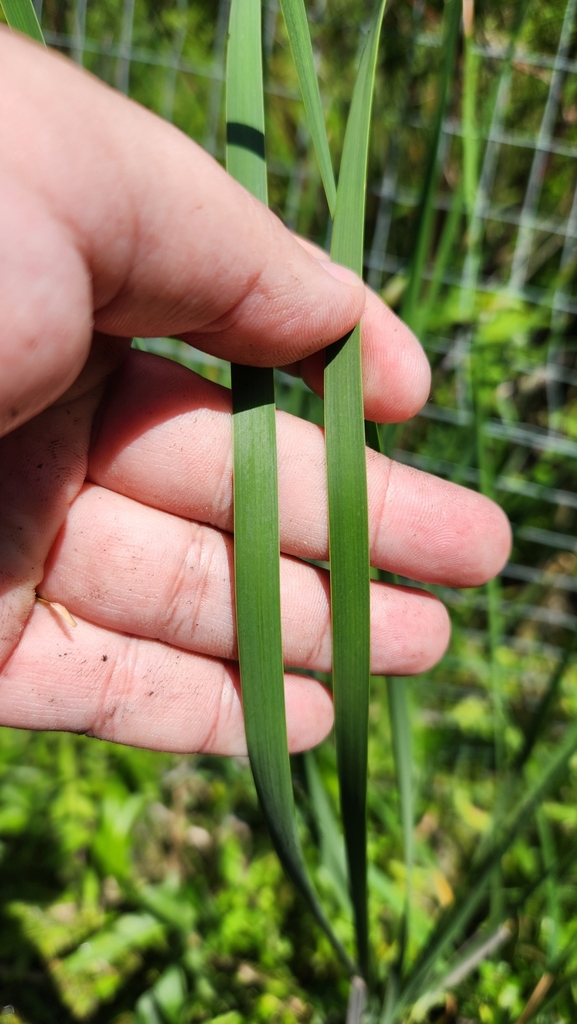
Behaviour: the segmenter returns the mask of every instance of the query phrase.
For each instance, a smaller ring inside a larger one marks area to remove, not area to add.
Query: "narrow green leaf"
[[[316,825],[320,836],[320,850],[322,863],[333,884],[337,898],[346,912],[350,914],[351,904],[347,886],[346,861],[343,837],[335,817],[316,762],[314,753],[310,751],[304,755],[305,767],[308,791]]]
[[[379,1020],[379,1024],[392,1024],[395,1019],[395,1010],[398,992],[397,993],[398,984],[398,980],[395,973],[392,971],[387,986],[381,1014]]]
[[[265,152],[265,126],[262,69],[261,8],[260,0],[232,0],[230,11],[229,30],[229,41],[227,53],[226,130],[226,162],[229,173],[263,203],[268,204],[267,175]]]
[[[407,689],[408,683],[406,679],[392,677],[387,679],[387,686],[393,750],[399,797],[406,879],[406,895],[405,908],[397,970],[401,970],[406,949],[409,939],[410,923],[411,890],[413,859],[413,828],[414,818],[412,772],[412,741]]]
[[[466,254],[460,300],[460,314],[465,322],[473,317],[475,302],[475,289],[482,261],[481,244],[485,222],[483,210],[487,199],[487,185],[494,172],[491,142],[487,141],[481,170],[479,164],[480,152],[464,139],[464,154],[463,181],[464,195],[468,193],[468,228],[466,236]],[[500,73],[495,80],[487,101],[483,103],[483,116],[477,118],[480,138],[490,139],[500,124],[508,103],[512,79],[514,56],[532,0],[520,0],[515,6],[513,23],[509,37],[506,52],[503,56]],[[468,120],[468,128],[465,133],[469,140],[474,129],[474,114],[469,105],[474,102],[474,85],[471,81],[471,72],[478,73],[465,65],[463,108],[464,120]],[[473,187],[475,190],[475,200],[471,211],[470,202]],[[476,183],[470,179],[480,169],[480,174]],[[472,56],[472,40],[468,40],[466,44]],[[466,156],[467,144],[470,150]]]
[[[464,208],[464,187],[462,181],[457,189],[453,194],[450,209],[444,222],[440,238],[437,246],[432,269],[431,279],[425,295],[421,297],[413,322],[413,329],[418,336],[422,336],[426,330],[431,316],[438,307],[438,300],[440,291],[447,274],[450,261],[454,255],[459,230],[461,226],[462,215]]]
[[[419,1001],[420,1006],[429,1002],[432,1007],[441,994],[460,984],[474,972],[484,960],[494,955],[499,948],[510,939],[513,933],[511,921],[500,924],[488,937],[482,936],[466,944],[465,953],[455,958],[450,970],[436,983],[435,988],[424,994]]]
[[[493,739],[496,770],[500,778],[492,817],[498,820],[504,810],[506,795],[510,788],[507,769],[506,754],[507,709],[502,682],[502,671],[498,653],[503,633],[503,624],[501,612],[501,582],[496,578],[489,581],[485,586],[487,605],[490,677],[493,718]],[[494,483],[495,473],[491,442],[486,436],[484,427],[487,417],[482,398],[483,363],[478,344],[473,337],[470,353],[470,367],[474,412],[474,434],[477,450],[480,489],[483,494],[494,498]],[[491,881],[491,919],[494,924],[503,918],[503,883],[500,865],[496,865]]]
[[[256,788],[274,845],[283,866],[307,900],[313,913],[351,972],[355,968],[327,922],[309,880],[297,833],[286,729],[280,605],[280,557],[275,406],[273,370],[233,365],[231,371],[233,402],[235,572],[237,630],[243,704],[248,750]],[[263,202],[267,199],[261,45],[261,0],[232,0],[227,61],[227,167],[230,173]]]
[[[281,0],[281,7],[286,25],[291,49],[298,76],[309,129],[315,150],[330,214],[334,217],[336,202],[336,186],[325,124],[304,0]]]
[[[22,33],[39,42],[44,44],[44,39],[32,0],[2,0],[2,7],[9,27]]]
[[[367,893],[366,808],[370,656],[369,553],[368,514],[361,362],[361,339],[359,326],[347,337],[327,348],[325,375],[325,417],[328,489],[335,728],[340,794],[360,968],[366,978],[369,968]],[[380,1],[361,58],[346,129],[340,173],[331,251],[332,258],[362,274],[366,180],[371,109],[379,39],[385,3]]]
[[[471,34],[466,34],[464,42],[464,65],[462,111],[463,133],[463,188],[469,228],[470,231],[474,215],[478,186],[479,142],[476,114],[476,100],[478,93],[478,75],[480,59],[474,48],[474,40]]]
[[[547,905],[547,913],[550,923],[546,940],[548,956],[551,960],[558,952],[560,934],[561,906],[559,897],[558,858],[554,836],[550,823],[541,806],[536,815],[543,867],[546,875],[545,886]]]
[[[549,715],[577,646],[577,632],[573,632],[571,637],[560,658],[552,672],[548,683],[533,713],[530,725],[525,736],[525,740],[517,759],[513,766],[517,771],[521,770],[530,756],[538,739],[549,722]]]
[[[424,187],[419,207],[418,224],[410,270],[408,285],[404,295],[401,310],[401,317],[413,328],[418,316],[418,303],[421,285],[432,233],[435,209],[435,201],[440,172],[439,154],[443,123],[449,97],[455,60],[457,42],[462,10],[461,0],[449,0],[446,10],[446,27],[443,51],[444,55],[438,106],[433,128],[427,167],[424,177]]]

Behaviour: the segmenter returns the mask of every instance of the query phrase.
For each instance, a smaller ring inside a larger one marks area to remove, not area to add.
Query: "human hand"
[[[130,350],[127,336],[177,335],[214,354],[259,365],[296,364],[312,386],[321,387],[317,351],[349,330],[363,312],[363,363],[366,415],[381,422],[402,420],[416,413],[428,395],[429,371],[421,348],[406,327],[349,272],[323,265],[294,240],[277,219],[232,181],[215,162],[176,130],[56,57],[2,31],[0,38],[0,123],[5,131],[0,163],[2,209],[0,331],[0,713],[2,724],[35,729],[67,729],[152,748],[233,754],[245,751],[236,657],[231,569],[232,473],[229,392],[164,359]],[[456,586],[478,585],[498,571],[508,554],[509,530],[502,512],[484,497],[367,452],[372,563],[414,579]],[[327,558],[326,491],[322,432],[314,426],[279,412],[278,423],[283,631],[286,665],[312,670],[330,669],[328,574],[303,560]],[[441,603],[424,592],[372,583],[372,671],[404,674],[422,671],[439,659],[449,639],[448,617]],[[288,673],[286,679],[289,746],[297,751],[320,741],[332,725],[331,699],[320,683]],[[71,630],[35,593],[70,610],[79,624]]]

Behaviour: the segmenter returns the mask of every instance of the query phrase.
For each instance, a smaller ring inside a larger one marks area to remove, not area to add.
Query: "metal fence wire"
[[[490,488],[512,517],[515,550],[492,596],[484,587],[468,592],[435,588],[450,606],[467,651],[487,652],[490,604],[498,617],[499,647],[544,658],[530,670],[522,659],[508,663],[508,671],[533,684],[560,656],[577,624],[577,529],[574,461],[577,456],[577,374],[575,341],[577,233],[577,0],[549,5],[532,0],[505,10],[508,18],[488,8],[471,50],[478,63],[478,186],[471,210],[459,205],[460,166],[465,125],[458,97],[458,69],[441,128],[433,242],[422,285],[437,297],[420,335],[434,367],[434,385],[430,400],[414,422],[390,435],[394,458],[476,488],[480,484],[480,464],[471,450],[475,430],[480,431],[491,460]],[[229,0],[211,3],[179,0],[163,6],[159,0],[77,0],[73,7],[47,0],[41,14],[47,41],[115,86],[179,125],[219,159],[223,148],[223,80]],[[432,127],[430,85],[443,53],[442,10],[433,17],[421,0],[412,3],[393,4],[384,34],[405,31],[401,63],[385,40],[380,83],[375,103],[375,140],[372,153],[365,269],[368,283],[393,303],[401,295],[410,263],[410,235],[421,197],[421,171]],[[272,114],[269,147],[272,194],[278,212],[287,224],[326,242],[326,217],[294,76],[277,72],[288,51],[276,0],[265,5],[265,46],[268,69],[269,106],[291,120],[292,155]],[[327,111],[331,109],[329,58],[322,40],[331,5],[318,0],[309,6]],[[478,359],[496,367],[481,424],[474,405],[473,348],[479,345],[479,322],[482,328]],[[354,63],[353,34],[362,26],[357,18],[344,42],[348,63]],[[176,343],[160,338],[146,343],[155,351],[174,354]],[[464,654],[462,646],[444,659],[444,672]],[[338,81],[340,52],[332,56],[334,82]],[[203,360],[216,377],[221,372],[216,361]],[[475,307],[474,317],[461,313],[467,300]],[[279,383],[289,393],[289,379],[280,374]],[[189,362],[197,367],[200,356],[190,352]]]

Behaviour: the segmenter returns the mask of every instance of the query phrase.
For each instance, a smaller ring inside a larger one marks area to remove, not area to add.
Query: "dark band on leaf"
[[[258,129],[245,124],[234,122],[227,122],[226,129],[226,140],[228,145],[233,145],[247,150],[264,160],[265,158],[265,140],[264,133]]]
[[[341,338],[327,346],[324,351],[325,353],[325,366],[328,366],[338,355],[351,336],[355,328],[353,328]]]
[[[251,367],[238,364],[231,364],[233,409],[234,413],[240,413],[266,405],[275,405],[274,378],[269,368]]]

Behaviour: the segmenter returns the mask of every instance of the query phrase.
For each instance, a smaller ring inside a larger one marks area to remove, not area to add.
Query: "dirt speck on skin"
[[[152,690],[147,692],[149,697],[154,695],[154,691]]]
[[[101,659],[104,663],[105,662],[108,660],[108,655],[104,654]]]

